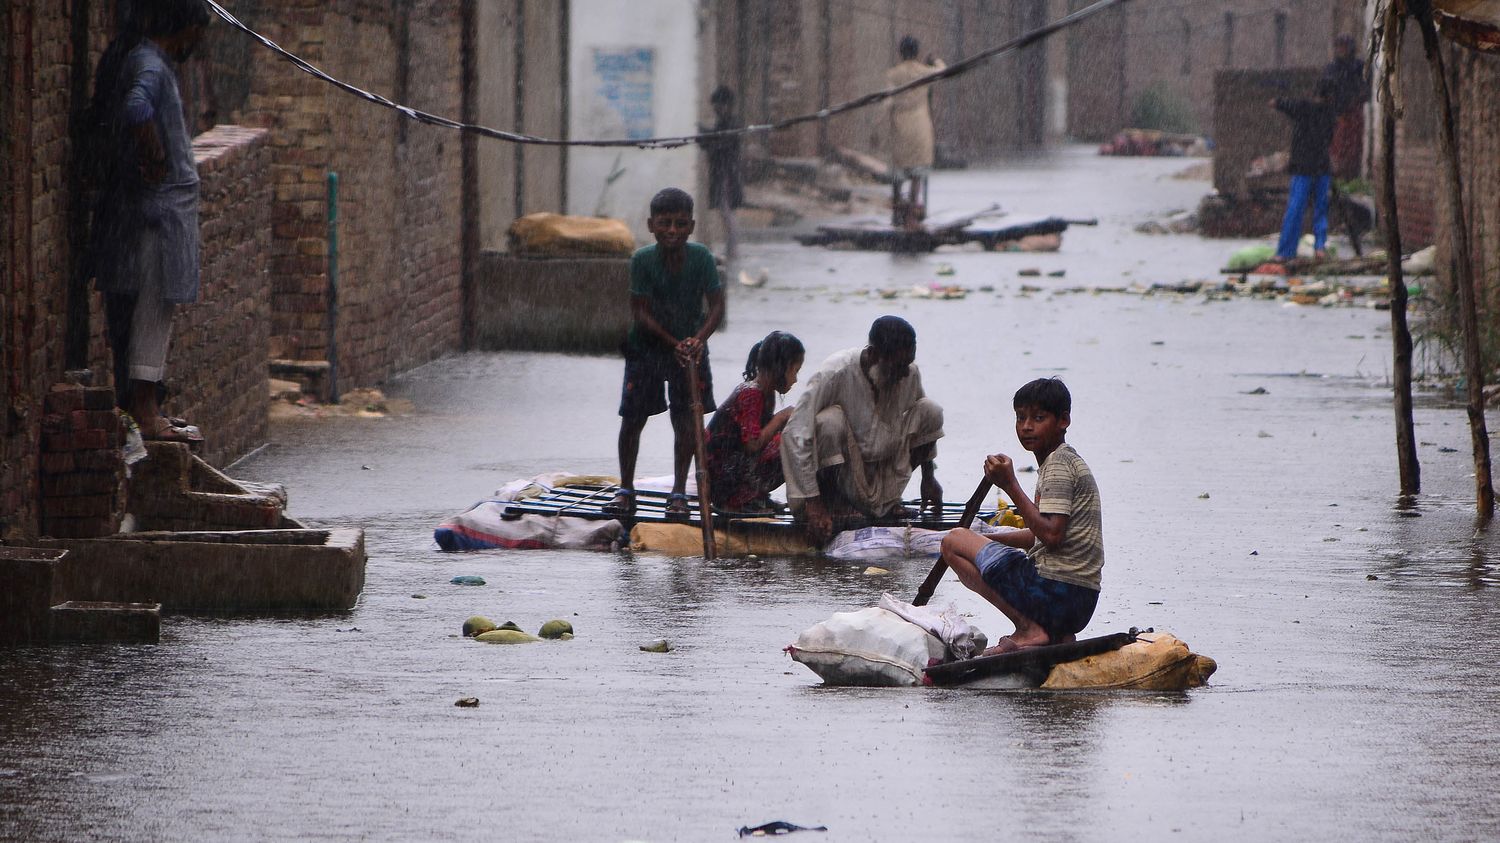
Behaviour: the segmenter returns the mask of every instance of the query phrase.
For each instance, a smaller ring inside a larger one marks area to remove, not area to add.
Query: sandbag
[[[721,556],[741,556],[752,555],[778,557],[818,555],[820,548],[808,542],[803,530],[789,528],[768,518],[763,522],[751,519],[736,522],[728,529],[714,529],[715,549]],[[702,528],[698,525],[683,523],[654,523],[640,522],[630,532],[631,548],[639,552],[651,552],[680,557],[703,556]]]
[[[1183,690],[1202,686],[1218,667],[1212,658],[1192,653],[1185,642],[1168,633],[1140,633],[1135,642],[1117,650],[1055,665],[1041,687],[1050,690],[1100,689]]]
[[[838,613],[806,630],[785,650],[793,659],[807,666],[829,686],[906,687],[922,685],[926,666],[944,661],[946,647],[941,640],[919,627],[884,609],[873,607],[855,611]]]
[[[514,220],[508,231],[511,253],[520,256],[548,257],[588,255],[607,255],[630,256],[636,247],[630,229],[623,221],[608,218],[569,216],[543,212],[526,215]]]

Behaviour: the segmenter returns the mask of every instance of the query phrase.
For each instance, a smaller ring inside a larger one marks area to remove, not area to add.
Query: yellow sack
[[[820,548],[808,541],[803,531],[770,519],[756,520],[735,521],[728,529],[714,529],[715,549],[721,556],[741,556],[752,555],[781,557],[818,555]],[[703,552],[702,531],[698,525],[679,523],[642,523],[635,524],[630,535],[632,550],[682,557],[701,556]]]
[[[1117,650],[1055,665],[1042,685],[1042,689],[1109,689],[1184,690],[1202,686],[1218,667],[1212,658],[1192,653],[1185,642],[1168,633],[1141,633],[1135,642]]]
[[[568,216],[550,213],[534,213],[515,219],[508,231],[511,253],[520,256],[547,256],[610,255],[631,256],[636,246],[629,228],[623,221],[607,218]]]

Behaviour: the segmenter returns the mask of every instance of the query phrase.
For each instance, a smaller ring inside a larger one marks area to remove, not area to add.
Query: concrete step
[[[160,605],[155,603],[140,603],[89,601],[69,601],[51,607],[51,640],[55,642],[123,642],[158,643],[160,635]]]

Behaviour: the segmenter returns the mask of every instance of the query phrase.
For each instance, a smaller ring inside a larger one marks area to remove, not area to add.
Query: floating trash
[[[658,653],[666,653],[671,651],[672,647],[669,641],[664,638],[660,638],[652,641],[646,644],[640,645],[640,650],[645,652]]]
[[[472,575],[463,575],[453,577],[450,581],[451,584],[468,586],[484,586],[486,582],[483,577]]]

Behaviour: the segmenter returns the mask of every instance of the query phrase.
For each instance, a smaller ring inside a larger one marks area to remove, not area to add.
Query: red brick
[[[43,498],[43,515],[48,518],[84,518],[113,516],[117,511],[116,495],[112,494],[96,494],[83,496]]]
[[[112,449],[102,450],[82,450],[63,455],[71,457],[77,470],[94,472],[105,471],[122,472],[124,467],[123,459],[118,450]]]
[[[40,470],[47,474],[61,474],[70,472],[75,470],[75,453],[46,453],[41,455]]]
[[[45,411],[50,414],[64,414],[74,410],[82,410],[84,403],[84,393],[81,387],[70,386],[49,392],[45,400]]]
[[[88,430],[70,433],[45,433],[43,437],[44,450],[54,452],[89,450],[100,450],[110,447],[111,443],[109,434],[102,430]]]
[[[91,387],[84,390],[84,409],[97,411],[113,409],[115,405],[115,393],[112,387]]]
[[[122,477],[114,472],[89,472],[57,475],[43,475],[42,480],[42,494],[50,499],[57,498],[96,495],[111,495],[118,490]],[[53,505],[52,499],[45,506],[50,511]]]
[[[41,534],[57,538],[95,538],[108,536],[117,533],[119,529],[119,519],[111,515],[82,518],[48,517],[43,519]]]

